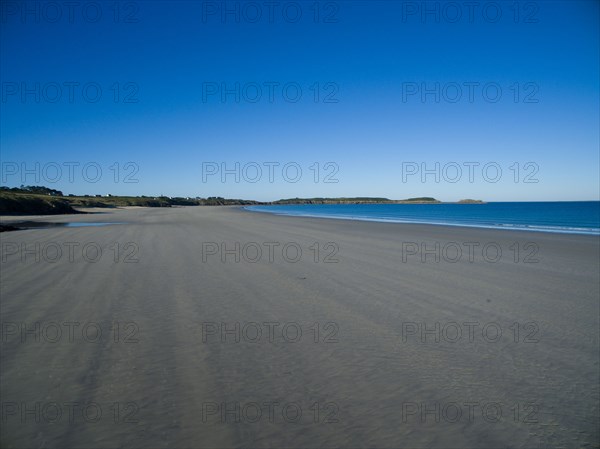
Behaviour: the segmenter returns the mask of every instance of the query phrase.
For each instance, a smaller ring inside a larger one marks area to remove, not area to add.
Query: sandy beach
[[[502,448],[599,447],[599,409],[600,243],[598,237],[574,235],[288,217],[251,212],[234,207],[128,208],[85,215],[37,217],[33,220],[57,223],[120,223],[103,226],[57,227],[1,233],[1,333],[2,448],[227,447],[286,448],[348,447],[395,448]],[[4,217],[3,225],[19,219]]]

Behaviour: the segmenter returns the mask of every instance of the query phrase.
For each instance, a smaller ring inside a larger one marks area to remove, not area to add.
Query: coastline
[[[308,213],[298,214],[281,212],[266,210],[252,209],[260,206],[238,206],[242,209],[248,212],[262,213],[283,216],[302,218],[312,218],[338,220],[374,222],[400,224],[410,224],[432,226],[439,226],[481,229],[532,232],[536,232],[573,235],[584,235],[600,237],[600,229],[596,230],[591,230],[587,228],[546,226],[546,227],[531,225],[493,225],[479,224],[427,221],[424,219],[397,219],[378,217],[345,216],[341,215],[313,214]],[[458,203],[439,203],[442,204],[460,204]]]
[[[39,445],[93,447],[192,446],[199,440],[207,447],[263,446],[265,441],[277,447],[507,447],[587,446],[598,440],[598,342],[600,279],[599,266],[600,241],[592,236],[521,232],[439,226],[334,220],[249,213],[239,206],[225,207],[119,210],[99,215],[52,216],[52,222],[120,222],[117,226],[34,229],[0,234],[1,244],[45,245],[94,242],[107,252],[101,260],[90,264],[78,251],[72,263],[65,254],[56,261],[35,260],[35,256],[8,255],[1,268],[2,323],[93,322],[106,326],[113,321],[136,323],[135,344],[115,343],[111,331],[102,343],[39,340],[19,341],[18,334],[2,341],[0,380],[5,402],[94,401],[105,406],[117,400],[138,405],[136,432],[125,426],[105,432],[110,423],[79,425],[41,423],[32,428],[10,419],[3,427],[2,446],[34,447]],[[203,422],[203,403],[279,402],[300,404],[305,415],[300,422],[273,421],[224,423],[213,418]],[[450,403],[502,403],[505,418],[495,423],[483,420],[480,407],[473,422],[465,422],[466,408],[460,421],[420,421],[418,413],[404,420],[405,404],[443,405]],[[208,322],[216,326],[267,322],[294,323],[303,330],[302,340],[293,342],[279,331],[271,342],[265,329],[259,341],[208,334],[202,326]],[[316,402],[336,405],[336,423],[313,423],[310,407]],[[534,403],[537,408],[536,423],[512,419],[511,406]],[[114,245],[136,244],[135,263],[115,261]],[[500,340],[482,336],[483,326],[501,328]],[[452,322],[462,327],[462,337],[456,341],[445,331]],[[414,325],[443,329],[437,335],[413,333]],[[472,342],[463,323],[479,323]],[[324,325],[335,323],[335,342],[323,341],[333,330]],[[318,343],[313,342],[315,322],[320,328]],[[253,252],[258,246],[264,250],[257,261]],[[463,256],[456,261],[455,248],[462,248]],[[269,261],[268,245],[276,250]],[[303,250],[297,261],[294,246]]]

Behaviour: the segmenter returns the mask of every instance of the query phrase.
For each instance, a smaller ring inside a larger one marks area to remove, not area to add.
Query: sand
[[[410,448],[599,447],[599,238],[588,236],[286,217],[249,212],[236,208],[192,208],[114,210],[99,214],[35,218],[53,222],[120,222],[104,227],[59,227],[2,233],[0,290],[2,333],[0,376],[2,411],[1,447],[96,448],[128,447],[267,448],[347,447]],[[421,244],[434,251],[421,260]]]

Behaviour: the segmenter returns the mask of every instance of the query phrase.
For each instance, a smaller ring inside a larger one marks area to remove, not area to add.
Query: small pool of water
[[[122,224],[124,223],[110,222],[74,222],[60,223],[46,222],[28,221],[20,222],[6,223],[6,225],[20,229],[37,229],[42,228],[65,227],[89,227],[104,226],[116,224]]]

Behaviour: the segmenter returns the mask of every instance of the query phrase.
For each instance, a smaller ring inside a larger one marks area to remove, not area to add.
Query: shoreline
[[[428,221],[403,221],[391,219],[354,217],[350,217],[327,215],[312,215],[308,214],[298,215],[286,213],[281,213],[263,210],[252,210],[248,208],[253,206],[239,206],[240,209],[246,212],[250,212],[298,218],[306,218],[325,219],[343,221],[354,221],[384,223],[406,225],[414,225],[437,226],[456,228],[483,229],[514,232],[516,231],[566,235],[578,235],[596,237],[600,237],[600,229],[596,232],[572,230],[552,229],[534,228],[530,227],[481,225],[473,225],[462,223],[450,223],[448,222],[440,223]]]
[[[7,227],[14,226],[21,222],[34,221],[53,223],[71,223],[100,222],[106,217],[122,211],[132,211],[141,210],[150,211],[154,210],[173,211],[185,209],[218,209],[235,211],[243,214],[253,213],[266,216],[279,217],[295,220],[299,219],[310,220],[326,220],[341,223],[374,223],[392,226],[401,226],[408,230],[422,229],[441,230],[479,231],[498,232],[507,231],[511,236],[521,232],[524,237],[537,235],[558,236],[574,236],[592,238],[597,241],[600,234],[584,232],[563,232],[555,230],[534,229],[519,227],[501,227],[445,223],[399,221],[350,217],[343,217],[312,215],[297,215],[247,209],[254,206],[236,205],[226,206],[181,206],[170,208],[162,208],[131,206],[112,208],[79,208],[78,214],[26,215],[0,215],[0,225]],[[25,230],[20,227],[15,230]],[[113,222],[107,220],[107,224]]]

